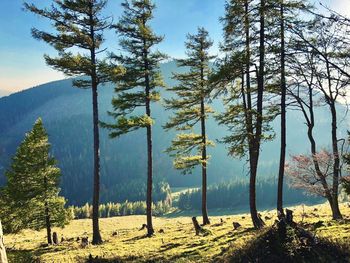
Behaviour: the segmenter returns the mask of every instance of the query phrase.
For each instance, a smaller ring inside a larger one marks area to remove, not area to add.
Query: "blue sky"
[[[0,96],[35,86],[42,83],[64,78],[62,74],[53,70],[46,66],[43,57],[43,53],[52,54],[56,52],[46,44],[33,39],[29,31],[33,27],[50,30],[50,26],[47,20],[42,19],[32,14],[22,10],[23,4],[23,0],[0,0]],[[172,57],[182,57],[184,54],[184,43],[187,33],[195,33],[198,26],[204,26],[209,32],[211,37],[215,42],[212,52],[217,54],[217,47],[221,39],[222,33],[219,17],[223,15],[225,0],[155,0],[157,7],[153,24],[154,29],[157,33],[165,36],[164,42],[159,46],[159,50],[163,51]],[[325,4],[343,13],[350,14],[350,0],[323,0]],[[123,0],[109,0],[108,8],[106,10],[107,15],[113,15],[117,19],[121,13],[120,4]],[[108,40],[105,45],[111,50],[117,49],[117,37],[113,32],[109,32],[106,36]],[[27,0],[40,6],[44,3],[48,3],[50,0]]]

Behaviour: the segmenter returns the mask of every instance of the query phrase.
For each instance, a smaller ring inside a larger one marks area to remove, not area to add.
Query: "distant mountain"
[[[1,90],[0,88],[0,98],[6,96],[7,96],[11,93],[5,90]]]
[[[4,172],[18,145],[23,139],[25,132],[29,131],[37,118],[42,117],[49,134],[49,138],[52,145],[52,152],[58,160],[63,176],[61,184],[63,194],[74,204],[80,204],[91,200],[93,158],[92,151],[92,122],[91,91],[72,88],[72,79],[66,79],[49,83],[13,94],[7,97],[0,98],[0,183],[4,183]],[[134,185],[136,187],[146,180],[146,147],[145,130],[140,130],[117,139],[108,139],[108,131],[101,129],[101,147],[102,201],[122,201]],[[182,175],[172,167],[172,160],[164,153],[175,133],[173,132],[166,133],[162,128],[169,115],[160,104],[155,104],[152,109],[155,119],[153,140],[154,144],[154,172],[156,180],[166,179],[172,187],[187,187],[199,186],[201,179],[199,170],[195,171],[193,175]],[[218,144],[215,148],[208,150],[212,157],[208,170],[209,183],[221,182],[237,178],[246,178],[247,168],[245,161],[236,160],[228,156],[224,145]],[[294,111],[288,111],[288,154],[308,151],[309,147],[305,135],[305,128],[301,114]],[[276,140],[264,145],[259,170],[259,178],[265,178],[276,177],[279,153],[278,134]],[[329,114],[326,108],[317,109],[317,130],[316,135],[323,146],[330,147],[329,120]],[[113,95],[113,85],[109,84],[99,88],[100,119],[108,120],[107,111],[111,109],[111,99]],[[217,125],[214,120],[210,119],[208,125],[208,134],[211,139],[218,139],[226,134],[225,128]],[[173,61],[160,66],[166,82],[170,86],[174,84],[171,78],[171,72],[180,72]],[[344,135],[349,123],[348,117],[339,124]],[[213,107],[219,111],[223,108],[220,101],[213,101]],[[163,96],[169,96],[169,92],[163,91]],[[342,113],[346,111],[341,108]]]

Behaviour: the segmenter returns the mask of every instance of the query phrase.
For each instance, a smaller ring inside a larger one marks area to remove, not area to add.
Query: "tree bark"
[[[147,154],[148,158],[147,177],[147,195],[146,199],[147,227],[147,236],[151,237],[154,233],[152,218],[152,196],[153,174],[153,170],[152,135],[152,125],[148,123],[147,128]],[[144,57],[145,77],[145,81],[146,103],[146,115],[151,118],[151,111],[150,102],[151,104],[150,95],[150,81],[148,72],[149,70],[148,53],[146,43],[144,39]]]
[[[6,251],[3,240],[3,234],[1,220],[0,223],[0,263],[8,263]]]
[[[332,127],[332,146],[334,162],[333,165],[333,179],[332,200],[332,216],[334,220],[342,219],[342,215],[339,208],[338,196],[339,186],[340,165],[340,161],[338,145],[337,132],[337,115],[335,106],[334,102],[330,104],[331,109],[332,121],[331,125]]]
[[[253,139],[250,151],[250,207],[251,217],[253,222],[254,228],[259,229],[263,227],[264,223],[257,213],[256,202],[256,179],[260,148],[261,138],[262,133],[263,111],[263,97],[264,85],[265,63],[265,0],[260,0],[260,28],[259,61],[258,82],[257,107],[257,111],[256,130],[255,135]]]
[[[46,224],[47,236],[47,240],[48,244],[50,244],[51,246],[52,242],[51,229],[51,224],[49,210],[48,204],[49,203],[45,202],[45,218]]]
[[[284,216],[283,205],[283,193],[284,171],[285,164],[286,146],[286,89],[285,66],[285,45],[284,10],[284,4],[282,0],[280,7],[280,20],[281,18],[280,24],[281,36],[280,34],[281,42],[281,88],[280,86],[281,92],[281,132],[280,159],[279,168],[278,181],[277,204],[277,210],[280,215]]]
[[[202,153],[202,203],[202,209],[203,225],[204,225],[210,224],[209,217],[208,219],[207,204],[207,167],[206,163],[207,159],[206,144],[206,137],[205,116],[205,111],[203,98],[202,97],[201,106],[201,121],[202,141],[203,146]]]
[[[93,125],[94,135],[93,133],[94,139],[94,173],[93,196],[93,210],[92,214],[93,228],[93,234],[92,245],[102,244],[102,239],[100,234],[99,225],[99,207],[100,185],[100,158],[99,153],[100,155],[99,144],[99,135],[98,118],[97,85],[93,85],[92,93],[93,101]]]
[[[147,227],[147,235],[151,237],[154,233],[153,225],[152,220],[152,190],[153,178],[153,174],[152,143],[152,129],[151,125],[147,125],[147,148],[148,162],[147,183]],[[150,108],[148,104],[148,110],[147,110],[150,114]]]
[[[92,91],[93,117],[93,121],[94,153],[94,169],[93,192],[93,210],[92,214],[93,232],[92,244],[97,245],[102,243],[102,239],[99,228],[99,210],[100,188],[100,150],[99,133],[98,100],[98,91],[97,93],[98,84],[96,68],[96,58],[95,35],[94,27],[93,10],[93,2],[89,2],[90,28],[90,35],[92,42],[92,46],[90,52],[92,71],[91,77]]]
[[[261,228],[265,225],[261,218],[259,216],[257,212],[256,203],[256,179],[257,173],[258,157],[256,154],[256,152],[252,152],[250,159],[250,175],[249,194],[250,210],[252,222],[255,229],[259,229]]]
[[[203,225],[211,224],[210,223],[208,216],[207,205],[207,165],[206,160],[207,162],[206,134],[205,113],[205,105],[204,101],[205,97],[205,93],[203,85],[202,86],[201,108],[201,125],[202,149],[202,209]],[[204,68],[203,64],[204,62],[202,58],[201,61],[201,82],[204,83]]]

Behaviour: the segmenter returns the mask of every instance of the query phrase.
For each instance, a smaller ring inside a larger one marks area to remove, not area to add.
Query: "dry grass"
[[[243,248],[246,244],[256,236],[257,232],[253,230],[249,214],[242,214],[238,215],[226,215],[211,217],[211,225],[207,227],[211,234],[204,236],[196,236],[192,224],[190,217],[160,218],[154,218],[155,236],[151,238],[145,237],[145,230],[139,231],[140,227],[145,221],[145,216],[130,216],[101,219],[100,223],[102,236],[104,240],[103,244],[99,246],[90,245],[83,249],[80,242],[75,239],[87,236],[91,241],[91,220],[74,220],[65,229],[54,229],[59,235],[59,240],[63,236],[65,241],[56,246],[45,247],[45,231],[38,232],[27,230],[19,234],[5,236],[5,242],[9,251],[10,261],[14,263],[29,262],[36,259],[40,262],[85,262],[90,255],[97,256],[105,262],[117,262],[116,260],[131,262],[159,261],[184,262],[209,262],[219,258],[228,249],[234,253],[235,249]],[[325,204],[316,206],[305,207],[299,206],[293,208],[296,222],[303,221],[310,229],[314,229],[317,235],[350,245],[349,233],[350,227],[349,221],[340,222],[331,222],[329,207]],[[271,218],[266,221],[267,225],[273,225],[275,218],[275,211],[265,211],[261,213],[263,219]],[[341,209],[346,219],[350,219],[350,209],[347,204],[342,204]],[[232,221],[239,222],[242,226],[239,230],[233,230]],[[315,223],[323,221],[320,227],[315,228]],[[160,229],[164,229],[164,233],[159,233]],[[220,223],[221,219],[225,220],[223,224]]]

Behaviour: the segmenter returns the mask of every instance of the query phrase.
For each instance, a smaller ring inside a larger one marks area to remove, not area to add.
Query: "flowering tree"
[[[325,198],[329,201],[332,207],[332,197],[331,199],[333,188],[331,188],[333,176],[333,154],[326,150],[321,150],[315,154],[301,155],[297,155],[291,156],[291,160],[285,165],[286,173],[289,178],[289,183],[293,188],[302,189],[307,193],[313,195],[321,196]]]

